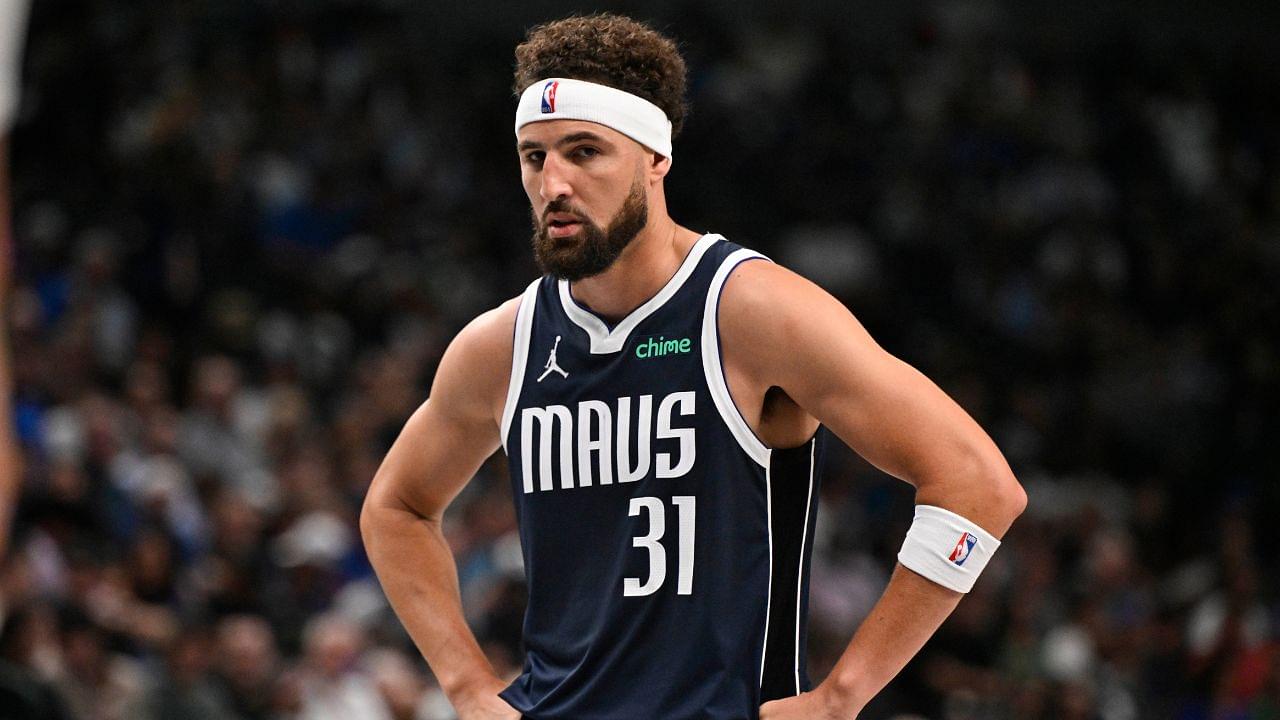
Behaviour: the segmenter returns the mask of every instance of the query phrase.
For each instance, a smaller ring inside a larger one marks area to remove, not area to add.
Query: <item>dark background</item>
[[[35,1],[28,40],[22,108],[11,139],[17,269],[11,320],[26,486],[0,584],[5,612],[0,679],[74,718],[449,717],[447,705],[385,604],[359,545],[356,516],[368,482],[403,421],[424,398],[443,346],[470,317],[518,293],[535,274],[512,134],[511,51],[529,25],[589,7],[550,3]],[[1280,122],[1275,9],[1262,3],[860,3],[664,2],[616,6],[677,37],[689,63],[692,112],[677,145],[667,196],[677,221],[763,251],[836,293],[886,348],[931,376],[990,431],[1029,491],[1031,503],[980,584],[924,652],[862,718],[1280,718],[1280,616],[1276,585],[1280,355]],[[810,671],[820,681],[883,586],[912,510],[910,489],[845,452],[834,452],[824,482],[813,581]],[[470,620],[500,670],[518,669],[522,579],[505,468],[497,457],[459,499],[447,518]]]

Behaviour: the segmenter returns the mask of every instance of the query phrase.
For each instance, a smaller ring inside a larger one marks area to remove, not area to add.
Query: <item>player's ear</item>
[[[650,181],[656,181],[665,177],[670,170],[672,163],[672,159],[653,151],[649,165],[648,172]]]

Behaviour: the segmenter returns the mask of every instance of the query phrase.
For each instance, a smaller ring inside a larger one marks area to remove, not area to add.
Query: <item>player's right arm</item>
[[[373,479],[362,510],[360,524],[366,550],[392,606],[463,720],[520,717],[518,713],[496,695],[507,684],[498,678],[464,619],[455,561],[441,528],[444,510],[500,444],[500,422],[509,378],[517,298],[477,318],[460,332],[443,355],[428,400],[410,417]]]

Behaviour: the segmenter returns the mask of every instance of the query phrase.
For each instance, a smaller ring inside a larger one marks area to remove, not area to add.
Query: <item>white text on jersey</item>
[[[544,491],[556,489],[556,475],[561,489],[611,484],[635,482],[648,476],[652,462],[656,478],[680,478],[693,468],[696,451],[694,427],[672,427],[673,413],[688,417],[695,413],[695,391],[683,391],[666,395],[658,405],[656,429],[652,426],[653,395],[618,398],[615,410],[603,401],[590,400],[578,402],[576,416],[565,404],[523,409],[521,419],[521,445],[523,488],[526,494],[534,491],[534,433],[536,425],[538,463],[536,488]],[[678,439],[678,453],[652,452],[653,440]],[[635,428],[636,458],[631,457],[632,424]]]

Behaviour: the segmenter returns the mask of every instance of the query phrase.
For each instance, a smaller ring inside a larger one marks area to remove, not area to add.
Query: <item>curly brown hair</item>
[[[515,50],[516,63],[513,89],[517,96],[538,80],[550,77],[560,77],[599,83],[625,91],[645,99],[662,109],[672,123],[673,138],[681,130],[688,108],[685,98],[687,69],[675,42],[645,24],[624,16],[605,13],[573,16],[540,25],[529,30],[525,40]]]

